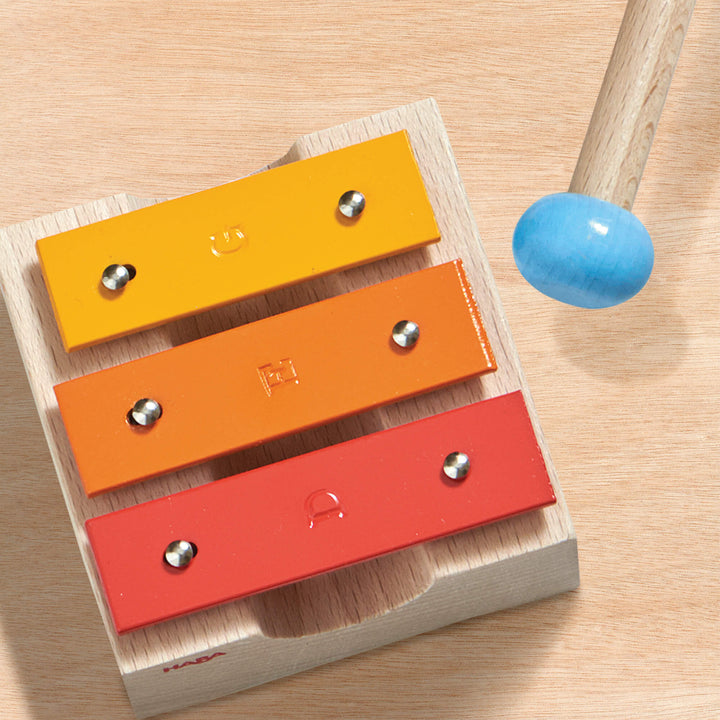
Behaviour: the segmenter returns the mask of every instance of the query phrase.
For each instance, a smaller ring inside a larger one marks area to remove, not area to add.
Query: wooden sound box
[[[244,179],[163,203],[118,195],[7,228],[0,234],[0,277],[8,308],[84,562],[133,708],[140,718],[208,700],[464,619],[567,591],[579,583],[574,532],[436,104],[428,100],[303,137],[283,159]]]

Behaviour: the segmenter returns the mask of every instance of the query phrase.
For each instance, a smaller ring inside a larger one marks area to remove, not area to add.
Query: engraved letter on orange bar
[[[407,134],[403,131],[263,172],[218,187],[162,203],[39,240],[37,250],[64,346],[70,351],[331,272],[366,263],[438,241],[439,232]],[[362,192],[365,202],[363,211],[349,218],[340,211],[339,200],[348,191]]]
[[[495,362],[460,260],[423,270],[249,324],[58,385],[55,392],[85,490],[89,496],[187,466],[494,370]],[[393,337],[393,329],[401,320],[415,323],[420,331],[415,343],[403,348]]]

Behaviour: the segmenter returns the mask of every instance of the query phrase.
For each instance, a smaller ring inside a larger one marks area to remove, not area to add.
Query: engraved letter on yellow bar
[[[259,173],[224,185],[38,240],[37,250],[65,348],[70,351],[158,325],[205,310],[328,273],[363,264],[438,241],[439,231],[407,135],[403,131]]]

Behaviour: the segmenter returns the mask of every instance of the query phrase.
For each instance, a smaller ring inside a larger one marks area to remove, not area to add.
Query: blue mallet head
[[[570,184],[570,192],[548,196],[533,204],[520,218],[514,233],[513,250],[516,263],[523,276],[536,288],[548,296],[569,304],[586,308],[603,308],[617,305],[634,296],[646,283],[653,267],[654,253],[649,234],[639,220],[629,211],[633,203],[694,6],[695,0],[670,0],[660,3],[649,0],[629,0]]]
[[[522,216],[517,224],[513,239],[513,253],[518,268],[525,279],[545,295],[571,305],[587,308],[603,308],[620,304],[637,294],[646,283],[653,268],[654,252],[650,236],[641,222],[630,212],[612,203],[590,196],[572,193],[560,193],[547,196],[533,204]]]

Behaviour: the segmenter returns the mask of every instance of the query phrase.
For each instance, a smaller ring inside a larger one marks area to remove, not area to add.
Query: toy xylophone
[[[571,589],[579,582],[574,534],[437,107],[429,100],[305,137],[281,160],[258,174],[209,190],[158,204],[120,195],[3,230],[0,239],[0,272],[7,304],[84,559],[133,708],[142,717],[206,700],[459,620]]]

